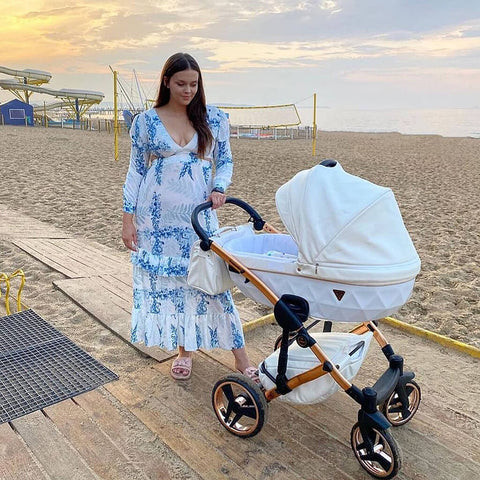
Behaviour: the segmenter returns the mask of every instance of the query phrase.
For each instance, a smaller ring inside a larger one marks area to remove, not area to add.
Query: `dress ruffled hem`
[[[195,351],[201,348],[208,350],[219,348],[227,350],[242,348],[245,344],[241,322],[237,311],[223,315],[215,314],[197,315],[175,314],[157,314],[147,313],[141,310],[134,309],[132,313],[132,322],[131,339],[132,343],[142,343],[146,346],[156,346],[168,350],[175,350],[182,346],[188,351]]]

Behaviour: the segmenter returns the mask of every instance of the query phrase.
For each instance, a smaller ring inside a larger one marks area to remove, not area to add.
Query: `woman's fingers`
[[[136,230],[134,226],[127,223],[127,224],[123,226],[122,235],[122,239],[124,244],[126,248],[133,251],[137,251],[137,235]]]
[[[226,195],[219,192],[212,192],[209,198],[212,202],[212,208],[215,209],[225,205]]]

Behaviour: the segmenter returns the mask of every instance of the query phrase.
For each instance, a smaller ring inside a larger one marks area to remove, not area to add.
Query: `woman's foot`
[[[192,369],[192,356],[178,356],[172,363],[170,374],[176,380],[186,380],[190,378]]]
[[[240,373],[254,381],[256,383],[260,383],[259,377],[259,373],[257,368],[252,366],[250,366],[243,370],[245,371],[240,371]]]
[[[251,366],[251,365],[244,347],[237,349],[231,349],[235,359],[235,369],[244,375],[251,379],[256,383],[259,383],[258,368]]]

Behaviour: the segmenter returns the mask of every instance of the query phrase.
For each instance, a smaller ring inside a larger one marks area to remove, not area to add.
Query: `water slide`
[[[49,82],[52,76],[49,72],[38,70],[29,69],[21,70],[16,70],[5,67],[0,66],[0,73],[17,77],[20,81],[21,78],[25,83],[32,85],[38,85]]]
[[[2,73],[16,77],[16,79],[0,79],[0,88],[10,91],[24,102],[20,92],[24,92],[26,103],[33,92],[53,96],[62,100],[50,105],[33,107],[36,110],[49,109],[61,107],[67,107],[74,113],[78,120],[92,105],[100,103],[105,96],[102,92],[85,90],[63,89],[57,90],[40,86],[44,83],[48,83],[51,78],[51,74],[43,71],[30,69],[20,70],[16,70],[0,66],[0,73]]]

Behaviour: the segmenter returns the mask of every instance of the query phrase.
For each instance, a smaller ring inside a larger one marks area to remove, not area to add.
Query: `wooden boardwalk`
[[[346,395],[340,391],[321,404],[295,406],[276,400],[269,405],[267,423],[258,435],[250,439],[236,438],[223,429],[216,419],[210,404],[212,385],[231,370],[232,359],[229,351],[200,352],[195,355],[192,378],[185,382],[175,382],[169,377],[170,355],[157,349],[136,360],[137,369],[125,369],[119,380],[92,391],[4,424],[0,424],[0,480],[33,480],[239,479],[259,479],[365,480],[370,478],[357,463],[349,444],[350,429],[356,420],[357,405]],[[414,369],[423,392],[423,400],[419,411],[408,425],[391,430],[403,452],[403,467],[397,478],[403,480],[472,480],[480,478],[480,418],[478,414],[480,377],[478,360],[383,325],[382,330],[397,351],[406,357],[407,366]],[[66,279],[55,282],[60,289],[113,333],[127,342],[131,288],[128,258],[103,246],[85,240],[72,238],[54,229],[49,230],[51,236],[43,235],[39,223],[30,237],[17,224],[30,220],[19,215],[16,227],[11,214],[0,207],[0,238],[7,239],[39,260],[62,272]],[[272,324],[245,333],[251,359],[258,363],[270,353],[280,329]],[[355,383],[360,387],[371,385],[387,365],[377,346],[373,344]],[[447,384],[442,373],[447,369],[454,372]],[[11,230],[6,228],[5,214],[9,219]]]

